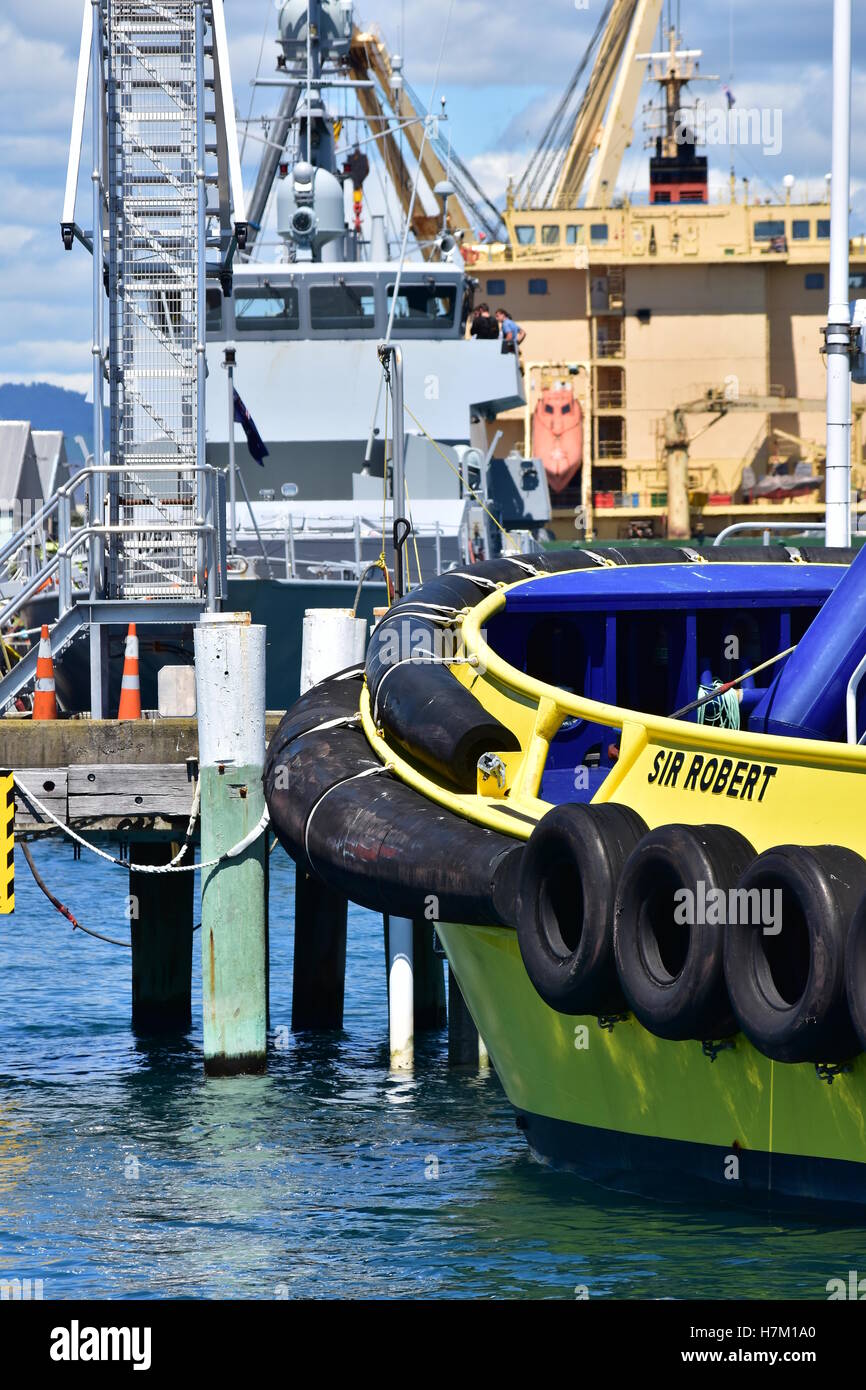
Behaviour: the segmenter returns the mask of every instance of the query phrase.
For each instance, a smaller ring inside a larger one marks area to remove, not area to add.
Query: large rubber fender
[[[464,791],[475,791],[477,760],[486,751],[516,751],[520,745],[515,735],[481,705],[469,689],[457,682],[441,659],[454,654],[453,629],[441,620],[456,612],[477,605],[499,583],[514,583],[539,571],[545,573],[596,565],[584,551],[484,562],[464,571],[447,572],[427,582],[393,605],[372,635],[366,659],[366,676],[375,720],[397,744],[448,783]]]
[[[866,889],[866,861],[846,847],[786,845],[767,850],[755,859],[737,885],[738,890],[780,893],[778,921],[773,898],[767,902],[774,920],[766,923],[762,910],[757,921],[729,922],[725,936],[725,972],[729,995],[740,1027],[757,1049],[780,1062],[839,1062],[856,1055],[861,1048],[849,1015],[845,983],[845,952],[849,926]]]
[[[318,727],[334,720],[349,720],[357,713],[360,681],[331,679],[311,689],[288,711],[269,745],[264,772],[265,793],[273,828],[295,862],[318,874],[330,887],[365,907],[402,916],[483,924],[513,925],[522,845],[511,838],[474,825],[438,807],[393,777],[372,753],[358,724]]]
[[[535,828],[525,849],[521,866],[518,917],[518,942],[526,971],[537,993],[552,1009],[568,1015],[621,1013],[626,1005],[618,983],[613,956],[613,906],[622,866],[648,827],[632,808],[611,803],[596,805],[562,805],[548,812]]]
[[[673,824],[656,828],[641,840],[623,867],[615,904],[614,953],[621,987],[633,1013],[650,1033],[672,1040],[727,1038],[738,1030],[725,988],[723,954],[726,911],[717,910],[720,891],[726,908],[730,892],[756,852],[740,833],[724,825],[692,826]],[[698,904],[713,902],[716,910],[703,912]]]

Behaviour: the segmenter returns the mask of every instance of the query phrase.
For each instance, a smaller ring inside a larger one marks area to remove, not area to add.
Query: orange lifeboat
[[[532,455],[543,460],[550,488],[555,492],[560,492],[568,485],[581,467],[583,447],[583,430],[582,411],[571,389],[565,386],[557,386],[543,390],[534,411]]]

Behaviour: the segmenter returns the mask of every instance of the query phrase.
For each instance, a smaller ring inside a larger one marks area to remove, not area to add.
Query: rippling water
[[[277,1296],[570,1297],[583,1285],[592,1297],[823,1298],[827,1279],[866,1268],[864,1232],[838,1226],[784,1225],[726,1210],[663,1207],[613,1195],[541,1166],[530,1157],[495,1076],[448,1070],[444,1034],[425,1037],[417,1048],[415,1079],[396,1079],[387,1072],[387,1008],[381,922],[359,908],[350,917],[344,1033],[285,1038],[290,1023],[293,867],[279,849],[271,862],[271,1024],[284,1047],[272,1049],[265,1078],[205,1081],[201,1068],[197,949],[194,964],[194,1028],[189,1038],[166,1046],[136,1038],[130,1029],[130,953],[73,932],[38,892],[18,854],[15,916],[0,919],[0,1278],[42,1279],[45,1297],[273,1297]],[[40,843],[33,851],[47,882],[87,925],[123,937],[126,874],[86,858],[76,863],[66,845]]]

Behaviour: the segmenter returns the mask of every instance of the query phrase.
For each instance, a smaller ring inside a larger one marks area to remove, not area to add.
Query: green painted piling
[[[202,985],[205,1070],[213,1076],[265,1070],[268,978],[267,961],[265,836],[261,837],[241,855],[202,872]],[[259,766],[235,766],[201,767],[202,863],[217,857],[238,843],[257,825],[265,806]]]
[[[162,840],[131,843],[128,912],[131,930],[132,960],[132,1022],[135,1030],[144,1033],[184,1033],[191,1025],[191,990],[194,882],[192,873],[159,875],[136,872],[136,865],[167,865],[177,847]]]
[[[265,743],[265,628],[250,624],[248,613],[205,614],[195,631],[196,680],[201,788],[201,862],[218,858],[253,836],[242,852],[202,871],[202,911],[201,944],[204,1063],[207,1074],[222,1075],[264,1071],[266,1063],[268,1004],[267,876],[267,835],[255,833],[264,812],[262,777]]]

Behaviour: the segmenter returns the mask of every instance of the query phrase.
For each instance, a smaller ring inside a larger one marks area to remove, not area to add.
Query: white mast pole
[[[852,0],[834,0],[833,29],[831,228],[828,323],[826,333],[827,392],[825,544],[829,547],[848,547],[851,535],[850,494],[851,399],[851,362],[849,352],[849,247],[851,46]]]

